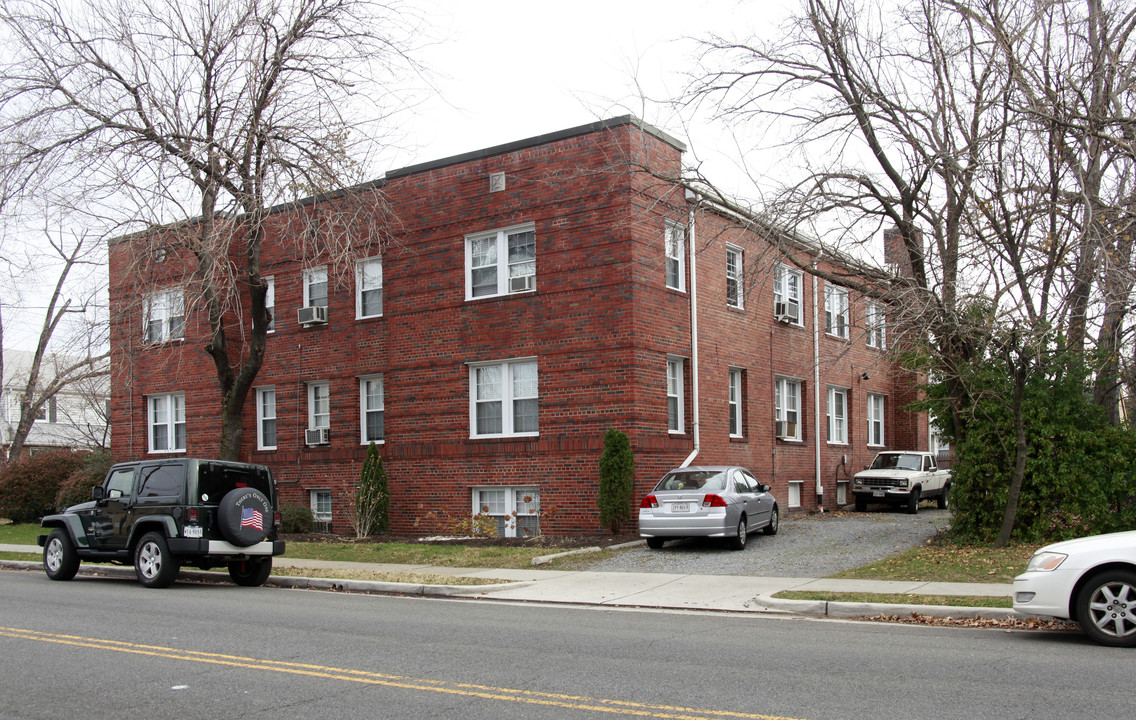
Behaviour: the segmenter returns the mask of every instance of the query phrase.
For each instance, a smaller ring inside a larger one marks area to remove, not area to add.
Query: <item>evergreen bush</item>
[[[621,523],[630,520],[634,477],[634,459],[629,439],[626,434],[614,428],[609,428],[605,433],[602,453],[599,462],[599,488],[597,496],[601,525],[610,529],[613,534],[618,534]]]

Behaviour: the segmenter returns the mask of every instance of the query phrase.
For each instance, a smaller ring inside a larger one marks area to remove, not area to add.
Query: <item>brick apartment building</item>
[[[636,499],[668,469],[683,464],[744,464],[771,486],[783,510],[811,511],[852,501],[847,481],[882,448],[927,448],[928,418],[901,409],[914,398],[913,379],[890,361],[884,307],[798,269],[809,264],[809,246],[744,230],[730,212],[657,178],[678,176],[684,144],[630,117],[622,117],[390,172],[380,184],[400,224],[384,250],[360,258],[347,270],[302,260],[287,216],[308,210],[280,209],[262,257],[274,320],[265,360],[246,408],[243,459],[272,466],[285,501],[310,503],[317,518],[338,532],[350,531],[351,511],[346,491],[356,482],[369,441],[379,442],[390,484],[392,533],[433,533],[431,517],[467,518],[479,511],[495,517],[502,534],[596,532],[598,461],[606,428],[616,427],[629,435],[636,462]],[[176,256],[150,268],[145,280],[133,272],[130,241],[112,246],[113,452],[120,459],[173,455],[212,456],[219,446],[217,380],[205,344],[209,327]]]

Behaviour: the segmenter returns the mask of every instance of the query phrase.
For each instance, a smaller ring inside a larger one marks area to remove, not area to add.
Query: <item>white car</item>
[[[1076,620],[1089,637],[1100,644],[1118,647],[1136,647],[1136,530],[1095,536],[1056,543],[1039,549],[1031,558],[1024,573],[1014,578],[1014,610],[1024,615]]]

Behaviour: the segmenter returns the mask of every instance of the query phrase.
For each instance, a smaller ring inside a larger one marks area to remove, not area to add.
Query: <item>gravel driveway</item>
[[[646,572],[685,574],[820,578],[845,570],[852,569],[926,542],[949,525],[949,510],[921,508],[917,515],[908,515],[898,509],[874,508],[868,513],[841,512],[782,518],[778,535],[751,534],[745,550],[732,552],[721,540],[700,539],[668,541],[660,551],[638,547],[590,566],[587,570],[601,572]]]

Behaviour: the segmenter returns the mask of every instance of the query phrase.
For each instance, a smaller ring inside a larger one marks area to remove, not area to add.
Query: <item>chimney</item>
[[[884,231],[884,260],[888,267],[897,274],[908,276],[913,275],[910,255],[904,242],[903,234],[899,227],[892,227]],[[920,256],[922,256],[922,231],[914,230],[915,238]]]

